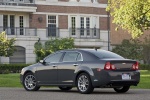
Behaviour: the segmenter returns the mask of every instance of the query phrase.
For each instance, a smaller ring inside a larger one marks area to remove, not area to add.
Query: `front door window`
[[[58,53],[51,55],[47,58],[46,58],[45,62],[48,63],[58,63],[60,60],[63,54],[62,52],[60,53]]]

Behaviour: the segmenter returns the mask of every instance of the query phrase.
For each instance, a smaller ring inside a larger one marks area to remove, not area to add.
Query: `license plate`
[[[122,80],[131,80],[131,76],[128,74],[122,74]]]

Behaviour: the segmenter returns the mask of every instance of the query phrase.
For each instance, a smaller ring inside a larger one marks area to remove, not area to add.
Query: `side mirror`
[[[38,62],[43,63],[44,63],[44,60],[41,60]]]
[[[40,60],[39,62],[44,65],[47,63],[43,60]]]

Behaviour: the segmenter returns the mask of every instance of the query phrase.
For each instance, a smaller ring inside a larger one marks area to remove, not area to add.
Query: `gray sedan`
[[[114,88],[115,91],[119,93],[124,93],[128,91],[131,85],[132,86],[137,86],[140,80],[139,66],[137,61],[126,59],[116,54],[109,51],[102,50],[86,49],[72,49],[70,50],[61,50],[49,55],[38,63],[29,66],[22,69],[20,76],[21,83],[23,84],[24,88],[28,91],[35,91],[39,90],[40,86],[57,86],[62,90],[66,91],[72,89],[72,87],[77,87],[78,91],[81,93],[85,94],[93,92],[94,88]]]

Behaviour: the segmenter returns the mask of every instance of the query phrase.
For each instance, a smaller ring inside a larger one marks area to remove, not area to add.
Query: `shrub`
[[[31,64],[0,64],[0,74],[9,73],[9,72],[14,73],[19,73],[21,70],[23,68],[30,65]]]

